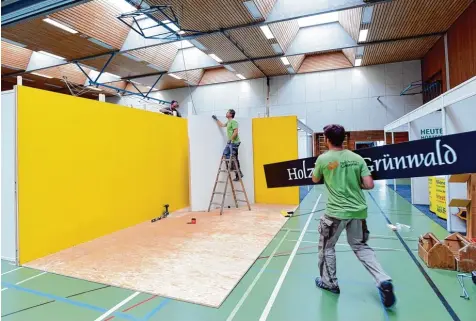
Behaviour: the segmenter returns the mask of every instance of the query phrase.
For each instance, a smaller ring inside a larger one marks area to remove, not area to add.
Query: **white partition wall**
[[[441,112],[434,112],[411,122],[409,128],[409,139],[410,141],[428,138],[442,135],[442,127]],[[428,177],[417,177],[415,178],[411,178],[412,204],[425,205],[429,205],[429,194]]]
[[[8,261],[17,262],[17,224],[16,201],[15,185],[16,177],[16,92],[13,90],[2,92],[1,109],[1,127],[0,131],[1,135],[1,225],[1,258]]]
[[[192,211],[206,211],[208,208],[222,154],[227,142],[226,129],[218,126],[211,116],[188,115],[188,125],[190,160],[190,203]],[[242,171],[244,175],[243,180],[250,203],[254,203],[254,183],[253,160],[252,118],[235,118],[239,124],[239,135],[241,142],[239,149],[239,158]],[[230,195],[225,200],[225,206],[235,207]],[[221,195],[215,195],[215,201],[221,201]],[[239,203],[240,207],[246,206],[246,203]],[[227,120],[221,117],[219,118],[223,123]],[[221,184],[219,191],[223,191],[223,184]],[[239,200],[244,196],[238,195]],[[232,191],[229,188],[227,193]],[[235,186],[240,183],[234,183]]]

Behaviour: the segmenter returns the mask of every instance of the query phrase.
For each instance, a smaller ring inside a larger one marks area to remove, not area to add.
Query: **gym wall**
[[[255,199],[256,203],[274,204],[288,204],[295,205],[299,204],[299,187],[276,188],[272,189],[267,188],[263,165],[267,164],[296,159],[298,158],[298,143],[297,120],[297,116],[285,116],[281,117],[259,118],[253,118],[253,148],[255,191]]]
[[[20,263],[26,263],[33,260],[159,216],[166,202],[172,211],[189,205],[189,190],[187,120],[96,101],[26,87],[18,86],[18,145],[19,233]]]

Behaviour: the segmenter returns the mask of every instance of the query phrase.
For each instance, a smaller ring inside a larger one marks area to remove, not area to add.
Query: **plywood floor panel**
[[[154,223],[146,222],[28,263],[26,266],[49,272],[154,294],[218,308],[221,304],[284,224],[286,220],[279,212],[284,209],[291,209],[290,205],[267,205],[255,204],[251,212],[243,208],[225,210],[221,217],[218,212],[194,212],[181,211],[172,214],[166,219]],[[197,219],[197,225],[187,224],[193,216]]]

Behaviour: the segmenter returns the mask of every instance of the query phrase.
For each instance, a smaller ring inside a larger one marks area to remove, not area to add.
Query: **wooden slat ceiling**
[[[234,69],[236,73],[236,74],[240,74],[244,76],[244,77],[248,79],[264,77],[265,75],[251,62],[247,61],[247,62],[236,63],[234,64],[230,64],[230,67]]]
[[[432,36],[428,37],[398,41],[373,45],[365,46],[364,53],[362,61],[362,65],[368,65],[381,64],[393,62],[421,59],[436,42],[439,38],[439,36]]]
[[[50,68],[39,71],[39,73],[58,79],[63,79],[64,76],[68,81],[78,85],[82,85],[86,83],[87,78],[85,74],[74,64],[69,64]],[[83,67],[83,70],[87,73],[91,72],[87,67]]]
[[[363,8],[361,7],[347,10],[339,11],[338,16],[338,20],[346,32],[357,42],[358,40],[359,32],[362,18],[362,14]]]
[[[356,52],[356,48],[350,48],[346,49],[343,49],[342,52],[353,65],[355,62]]]
[[[374,41],[386,39],[393,39],[446,31],[462,12],[468,7],[472,0],[431,1],[397,0],[374,5],[373,15],[368,34],[367,41]]]
[[[117,49],[121,48],[130,30],[128,26],[123,23],[117,18],[122,12],[115,6],[113,1],[109,0],[94,0],[51,14],[50,18],[71,27],[79,32],[99,40]],[[124,1],[122,0],[114,0],[117,1]]]
[[[330,53],[318,54],[307,56],[304,60],[298,72],[299,73],[315,72],[318,71],[331,70],[352,67],[352,65],[342,52],[332,52]]]
[[[258,8],[263,16],[266,18],[270,13],[272,11],[273,7],[277,0],[254,0],[255,3]]]
[[[138,62],[120,54],[116,54],[112,60],[106,68],[105,71],[122,77],[128,77],[147,74],[155,73],[160,72],[153,68],[147,66],[147,62]],[[110,56],[102,56],[92,59],[84,60],[82,63],[85,65],[90,66],[100,71],[106,63],[109,57]]]
[[[292,41],[293,41],[299,30],[299,25],[297,20],[292,20],[288,21],[269,24],[269,27],[284,53],[287,50]]]
[[[194,86],[198,85],[204,73],[204,69],[198,69],[194,70],[178,72],[173,73],[188,82],[187,83],[193,86]]]
[[[160,80],[158,84],[154,87],[160,90],[164,90],[178,88],[187,87],[188,85],[185,81],[180,79],[176,79],[166,74],[165,74]]]
[[[166,71],[170,68],[173,62],[178,51],[178,47],[172,43],[134,50],[127,53],[154,65],[160,68],[161,70]]]
[[[229,61],[233,61],[246,59],[246,57],[225,35],[221,34],[214,34],[198,37],[197,39],[207,50],[204,51],[205,53],[210,54],[212,53],[216,55],[225,62]]]
[[[16,69],[22,70],[26,70],[31,56],[32,55],[32,51],[28,49],[24,48],[2,41],[1,44],[2,48],[1,49],[1,64],[7,66],[12,67]]]
[[[267,56],[271,56],[276,54],[271,45],[273,43],[277,43],[276,39],[267,39],[259,27],[246,27],[248,28],[236,29],[232,30],[228,32],[231,37],[236,41],[249,57],[254,58]]]
[[[298,71],[301,65],[305,58],[305,55],[294,55],[296,56],[291,56],[287,57],[287,58],[294,70],[294,71]]]
[[[200,81],[199,85],[206,85],[220,83],[235,81],[240,80],[236,75],[225,68],[221,67],[218,68],[210,69],[209,69],[205,71],[201,80]]]
[[[174,12],[180,22],[181,28],[186,29],[200,31],[207,31],[247,24],[257,21],[251,15],[241,1],[233,0],[197,0],[193,1],[187,0],[170,0],[166,1],[160,0],[145,0],[149,5],[153,6],[166,4],[171,5]]]
[[[265,59],[262,59],[254,61],[267,76],[274,76],[288,74],[287,68],[285,67],[280,58],[269,58]]]
[[[80,34],[72,34],[49,24],[41,20],[45,17],[41,17],[22,22],[2,28],[2,37],[26,45],[29,50],[36,51],[42,50],[65,58],[69,60],[95,55],[108,52],[110,49],[105,48],[87,40],[87,36]]]

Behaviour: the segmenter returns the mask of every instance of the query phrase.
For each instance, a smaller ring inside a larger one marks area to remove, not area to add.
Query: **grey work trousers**
[[[382,281],[392,280],[383,270],[376,258],[374,251],[367,243],[369,236],[366,221],[361,219],[354,219],[342,220],[325,215],[320,218],[318,229],[320,236],[318,248],[319,254],[319,260],[318,264],[322,282],[329,288],[336,288],[338,285],[336,274],[336,261],[335,246],[344,228],[346,229],[347,239],[348,243],[355,254],[360,261],[373,277],[378,287]]]

